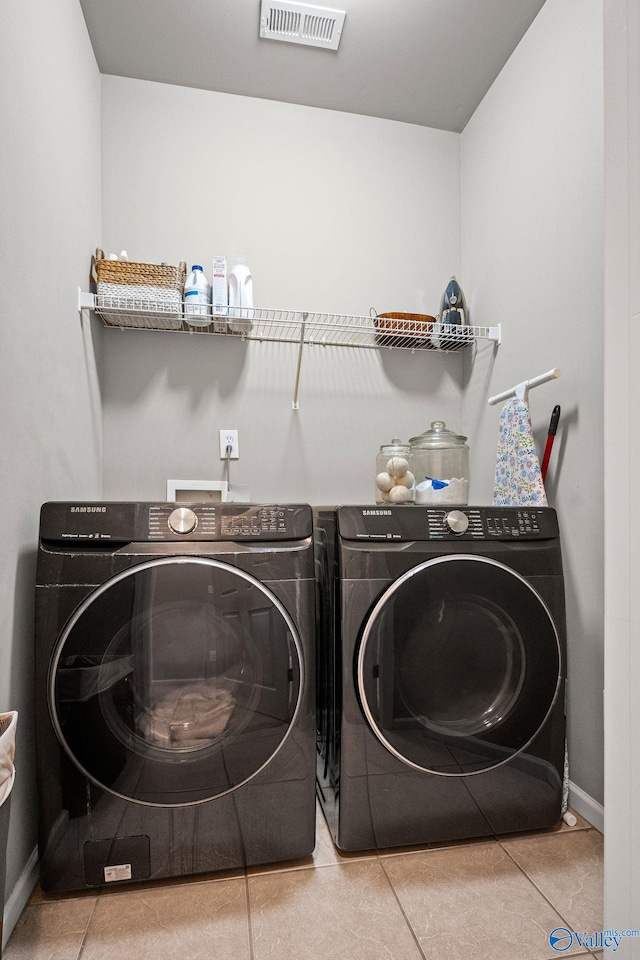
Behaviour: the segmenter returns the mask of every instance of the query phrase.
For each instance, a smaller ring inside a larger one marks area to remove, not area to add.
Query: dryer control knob
[[[168,524],[171,530],[178,534],[187,534],[193,531],[197,523],[197,517],[193,510],[185,507],[175,508],[170,515],[168,519]]]
[[[464,512],[457,510],[453,510],[446,515],[445,522],[449,529],[453,532],[459,534],[465,533],[469,525],[469,520],[467,516]]]

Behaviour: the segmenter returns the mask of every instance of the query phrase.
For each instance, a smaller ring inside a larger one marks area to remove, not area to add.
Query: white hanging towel
[[[539,462],[535,446],[529,408],[525,401],[515,397],[505,403],[500,414],[493,504],[504,506],[547,506],[547,500]]]
[[[14,759],[15,755],[15,739],[18,713],[14,711],[7,713],[0,713],[0,807],[5,802],[11,791],[15,777]]]

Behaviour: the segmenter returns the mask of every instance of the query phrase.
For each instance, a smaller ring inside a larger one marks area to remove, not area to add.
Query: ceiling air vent
[[[283,0],[262,0],[260,27],[260,37],[337,50],[345,18],[345,11],[329,9]]]

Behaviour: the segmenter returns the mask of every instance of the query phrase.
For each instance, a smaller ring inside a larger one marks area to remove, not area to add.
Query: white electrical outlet
[[[238,429],[219,429],[220,459],[239,459],[239,450]],[[231,447],[230,454],[226,448]]]

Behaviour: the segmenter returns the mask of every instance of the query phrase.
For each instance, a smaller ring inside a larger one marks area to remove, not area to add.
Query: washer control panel
[[[312,535],[312,511],[308,504],[179,503],[159,502],[119,502],[87,503],[51,502],[43,505],[41,512],[40,538],[44,541],[86,544],[89,549],[108,542],[183,541],[259,541],[302,540]]]
[[[225,504],[193,504],[178,506],[170,504],[153,504],[149,506],[149,539],[174,539],[257,540],[294,539],[304,535],[297,532],[299,528],[299,512],[296,507],[281,505]]]
[[[559,533],[555,509],[546,507],[424,507],[420,505],[404,505],[392,507],[364,507],[346,506],[337,508],[338,528],[342,539],[371,541],[472,540],[485,541],[498,540],[547,539],[557,537]]]
[[[171,503],[149,505],[148,514],[148,539],[158,540],[173,539],[184,539],[193,533],[197,539],[210,537],[215,538],[217,531],[216,507],[208,504],[191,505],[178,507]]]

